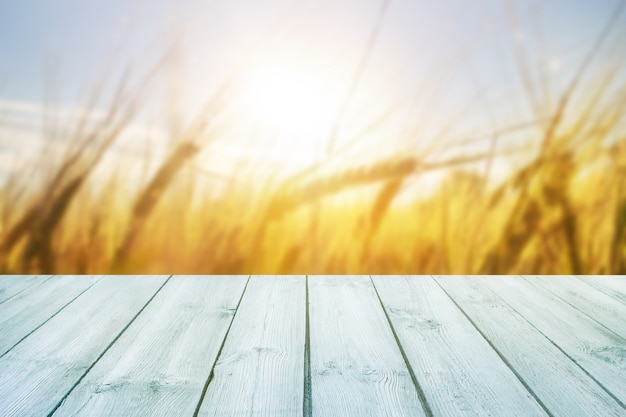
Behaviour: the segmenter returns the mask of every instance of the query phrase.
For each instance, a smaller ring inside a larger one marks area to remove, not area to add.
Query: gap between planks
[[[304,352],[302,361],[303,369],[302,416],[311,417],[313,412],[312,390],[316,387],[312,385],[311,366],[311,342],[309,293],[310,287],[309,276],[305,276],[304,289]],[[430,403],[421,385],[392,319],[380,294],[379,289],[373,277],[369,276],[369,281],[375,293],[377,303],[382,310],[384,317],[407,368],[412,382],[426,415],[430,417],[434,414],[430,407]],[[552,415],[535,393],[526,383],[507,358],[491,341],[467,313],[448,292],[435,277],[421,277],[425,279],[431,279],[463,315],[471,325],[511,371],[549,416]],[[213,381],[215,367],[222,355],[224,347],[229,337],[230,332],[247,290],[251,277],[248,276],[245,286],[240,296],[227,330],[222,340],[216,359],[211,368],[195,410],[194,416],[197,416],[202,406],[207,391]],[[49,415],[52,416],[62,402],[71,394],[73,390],[126,331],[169,281],[172,276],[169,276],[152,296],[95,360]],[[593,320],[597,320],[560,296],[549,291],[544,290],[561,301]],[[33,332],[39,328],[82,294],[82,292],[36,328]],[[27,287],[8,298],[10,299],[32,287]],[[567,358],[579,366],[578,362],[562,351]],[[545,334],[529,322],[540,334],[550,340]],[[528,320],[524,315],[520,314],[523,319]],[[621,306],[615,304],[616,309]],[[536,291],[541,291],[538,287]],[[598,322],[601,326],[605,325]]]

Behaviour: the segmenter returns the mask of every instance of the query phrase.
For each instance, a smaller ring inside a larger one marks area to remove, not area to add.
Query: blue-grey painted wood
[[[592,286],[626,304],[626,276],[605,275],[607,276],[582,276],[577,278],[580,279]]]
[[[254,276],[245,288],[246,276],[106,276],[89,287],[98,277],[87,277],[75,286],[71,277],[0,277],[0,286],[11,294],[0,306],[0,342],[28,334],[0,359],[0,416],[92,415],[97,416],[180,415],[221,416],[232,415],[277,416],[468,416],[626,416],[626,342],[622,334],[622,277],[616,277],[532,277],[429,277],[365,276],[310,277],[308,291],[303,276]]]
[[[173,276],[133,323],[89,372],[56,412],[55,417],[82,415],[87,416],[192,416],[199,401],[205,384],[208,378],[247,281],[247,276]]]
[[[51,277],[50,275],[0,275],[0,304],[3,303],[21,292],[35,285],[43,283]]]
[[[365,276],[310,276],[309,281],[309,295],[311,394],[312,417],[362,416],[426,416],[425,412],[409,372],[369,277]]]
[[[575,308],[584,313],[591,318],[599,322],[624,338],[626,338],[626,304],[621,302],[590,285],[572,276],[526,276],[524,279],[552,293]]]
[[[304,276],[253,276],[249,283],[214,371],[199,413],[201,417],[259,416],[276,417],[286,416],[295,417],[302,415],[303,405],[306,282]]]
[[[544,404],[554,417],[618,417],[626,415],[626,410],[551,342],[514,310],[502,299],[473,277],[442,276],[434,278],[460,307],[473,323],[507,361],[536,397]],[[562,282],[565,288],[572,283],[572,276]],[[497,285],[496,276],[492,285]],[[548,280],[552,277],[543,277]]]
[[[9,349],[61,310],[76,297],[93,285],[102,276],[56,276],[52,279],[48,279],[35,286],[31,286],[0,305],[0,357],[7,353]]]
[[[408,360],[434,416],[448,417],[483,416],[531,417],[548,415],[489,344],[431,277],[401,276],[375,276],[373,280]]]
[[[499,277],[473,277],[486,285],[496,293],[538,330],[548,338],[573,360],[588,372],[597,382],[603,386],[623,404],[626,404],[626,340],[609,329],[547,291],[537,291],[536,287],[520,277],[503,276]]]
[[[3,417],[24,416],[47,416],[59,403],[145,305],[166,280],[167,276],[109,276],[92,287],[71,304],[0,359],[0,407]]]

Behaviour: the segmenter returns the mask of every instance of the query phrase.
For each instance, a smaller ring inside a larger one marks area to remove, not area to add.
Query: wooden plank
[[[310,363],[311,373],[312,416],[425,416],[426,414],[409,372],[369,277],[365,276],[309,276]]]
[[[256,276],[251,278],[226,340],[201,406],[198,416],[302,416],[303,406],[306,280],[304,276]]]
[[[519,278],[507,276],[497,277],[475,277],[504,299],[507,303],[564,352],[568,356],[588,372],[593,378],[613,395],[622,404],[626,403],[626,340],[561,300],[547,291],[538,291],[528,282]]]
[[[623,303],[578,279],[572,276],[529,276],[524,278],[533,284],[538,286],[550,292],[595,320],[601,323],[622,337],[626,339],[626,304]]]
[[[17,416],[46,416],[51,412],[97,360],[166,281],[166,276],[107,276],[92,287],[71,304],[0,359],[0,408],[4,417]]]
[[[462,277],[447,276],[434,278],[470,318],[474,324],[506,360],[533,393],[555,417],[593,417],[598,416],[615,417],[624,416],[625,410],[581,369],[499,297],[472,277]]]
[[[431,277],[378,276],[373,280],[414,373],[434,416],[540,416],[546,416],[545,411],[534,399],[516,376]]]
[[[50,275],[0,275],[0,304],[3,303],[16,295],[34,285],[40,284],[50,278]]]
[[[585,276],[577,277],[580,279],[610,296],[615,298],[625,304],[626,304],[626,276],[615,276],[608,275],[604,276]]]
[[[247,276],[174,276],[163,288],[141,314],[90,371],[53,416],[100,415],[121,416],[192,416],[198,403],[247,281]]]
[[[4,355],[8,350],[51,317],[61,310],[69,303],[96,282],[101,276],[56,276],[43,282],[38,285],[34,285],[14,296],[6,302],[0,305],[0,352],[0,357]]]

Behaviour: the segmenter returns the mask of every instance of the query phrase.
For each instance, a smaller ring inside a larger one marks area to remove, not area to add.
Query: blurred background
[[[626,21],[623,0],[439,0],[343,0],[337,1],[253,0],[111,0],[28,0],[0,5],[0,273],[190,273],[579,274],[626,273]]]

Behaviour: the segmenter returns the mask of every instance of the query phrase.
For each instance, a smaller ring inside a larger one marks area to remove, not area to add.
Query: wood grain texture
[[[517,416],[521,417],[546,416],[544,411],[514,374],[432,278],[428,277],[378,276],[372,278],[416,377],[432,410],[434,416]]]
[[[9,299],[32,286],[43,283],[51,277],[50,275],[0,275],[0,304],[3,303]]]
[[[0,305],[0,358],[12,347],[23,338],[55,314],[97,281],[101,276],[56,276],[51,279],[47,279],[39,284],[26,289]]]
[[[547,291],[539,291],[528,282],[518,277],[501,276],[497,277],[475,277],[496,293],[529,322],[548,338],[618,399],[622,404],[626,403],[626,340],[587,316]]]
[[[89,372],[56,412],[54,417],[79,415],[92,416],[192,416],[200,397],[247,281],[247,276],[173,276],[133,323]]]
[[[470,318],[482,333],[508,362],[534,394],[555,417],[594,417],[598,416],[613,417],[625,416],[626,411],[581,369],[498,296],[473,277],[443,276],[434,278]],[[571,284],[571,277],[563,283],[567,285]]]
[[[302,415],[303,405],[306,280],[304,276],[253,276],[249,283],[226,340],[199,412],[199,416],[287,416],[294,417]]]
[[[311,374],[312,416],[426,416],[409,372],[369,277],[365,276],[311,276],[309,281],[310,358]]]
[[[0,416],[93,416],[277,416],[412,416],[443,417],[470,416],[557,417],[626,416],[626,340],[623,334],[626,303],[622,299],[623,277],[484,277],[314,276],[307,279],[302,276],[223,276],[123,276],[87,277],[32,277],[0,276],[0,286],[8,296],[0,306],[0,345],[19,340],[0,360]]]
[[[626,304],[626,276],[615,276],[608,275],[604,276],[582,276],[577,278],[611,296],[625,304]]]
[[[601,323],[622,337],[626,339],[626,304],[625,304],[606,294],[594,287],[572,276],[529,276],[523,278],[528,281],[550,292],[587,315],[591,318]]]
[[[3,417],[22,416],[47,416],[121,332],[162,285],[168,277],[162,276],[110,276],[100,281],[84,293],[80,297],[0,359],[0,407]]]

